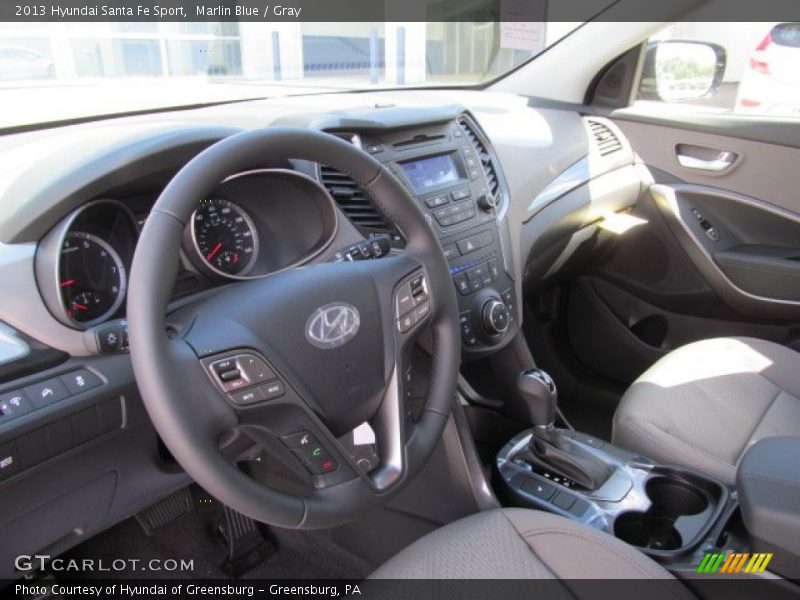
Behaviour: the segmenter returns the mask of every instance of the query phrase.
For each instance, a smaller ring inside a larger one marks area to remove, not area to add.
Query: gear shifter
[[[552,431],[554,427],[557,399],[557,391],[554,381],[548,373],[540,369],[532,369],[522,373],[518,379],[518,389],[527,406],[531,422],[538,431]]]
[[[533,369],[523,372],[518,379],[518,390],[521,397],[525,401],[534,430],[524,459],[534,465],[571,479],[586,489],[595,490],[603,484],[611,474],[611,468],[606,464],[564,435],[554,425],[557,401],[557,391],[553,379],[542,369]]]

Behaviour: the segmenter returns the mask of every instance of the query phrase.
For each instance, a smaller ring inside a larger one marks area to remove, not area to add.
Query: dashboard
[[[363,115],[345,113],[320,128],[359,147],[380,162],[404,183],[440,240],[458,294],[464,359],[477,359],[499,349],[515,335],[521,318],[507,231],[502,225],[508,212],[510,193],[494,147],[476,120],[462,105],[443,105],[429,111],[389,108]],[[251,169],[226,178],[208,197],[198,198],[196,208],[184,231],[180,271],[173,296],[173,302],[236,281],[266,276],[316,260],[361,260],[377,258],[404,247],[403,235],[380,215],[357,183],[328,166],[291,161],[280,167],[256,165]],[[92,353],[126,352],[128,348],[125,317],[127,280],[141,227],[146,223],[148,213],[169,176],[162,176],[148,191],[135,196],[124,186],[80,205],[50,228],[37,244],[34,264],[37,287],[48,312],[65,327],[84,332],[83,338]],[[348,222],[352,238],[338,238],[340,221]],[[334,256],[320,256],[330,248]],[[360,246],[355,234],[367,241]],[[346,124],[357,119],[355,128]]]
[[[0,577],[14,577],[1,569],[17,554],[59,553],[187,484],[189,479],[159,440],[140,399],[127,348],[126,289],[139,234],[160,193],[183,165],[215,142],[240,131],[273,125],[290,125],[319,129],[363,148],[404,183],[440,241],[459,302],[463,361],[477,360],[500,350],[518,335],[523,321],[523,289],[542,284],[570,262],[606,212],[624,211],[635,203],[642,186],[628,142],[610,122],[566,109],[532,107],[524,97],[462,92],[456,106],[447,92],[405,91],[362,94],[338,94],[267,100],[67,126],[0,137],[0,277],[11,284],[0,286],[0,465],[0,536],[9,542],[0,549]],[[386,220],[355,181],[326,165],[266,156],[247,170],[226,179],[207,197],[197,198],[195,211],[183,234],[179,270],[169,307],[174,311],[242,281],[321,262],[375,260],[404,248],[404,233]],[[599,128],[618,142],[612,153],[594,132]],[[413,327],[414,310],[406,312],[398,326]]]

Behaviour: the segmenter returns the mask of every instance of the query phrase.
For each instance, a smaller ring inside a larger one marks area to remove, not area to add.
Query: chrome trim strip
[[[527,211],[526,220],[530,218],[560,197],[564,195],[586,183],[591,179],[588,156],[584,156],[561,173],[544,188],[534,199],[528,206]]]
[[[404,450],[402,440],[401,390],[397,364],[395,365],[390,378],[386,393],[381,404],[376,421],[380,425],[380,429],[375,431],[379,446],[381,465],[368,476],[377,490],[384,490],[390,487],[399,480],[403,472],[404,464]],[[374,424],[372,429],[377,429]]]

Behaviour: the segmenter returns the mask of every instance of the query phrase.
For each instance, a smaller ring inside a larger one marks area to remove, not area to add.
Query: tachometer
[[[62,246],[59,270],[59,283],[63,305],[68,317],[77,322],[87,324],[103,321],[113,315],[119,308],[124,299],[126,287],[126,274],[124,266],[117,252],[105,241],[94,235],[81,232],[72,232],[67,235]]]
[[[203,201],[192,217],[192,237],[196,249],[206,264],[213,270],[223,275],[245,275],[252,267],[258,255],[258,240],[256,230],[252,220],[242,208],[228,200],[214,199]]]

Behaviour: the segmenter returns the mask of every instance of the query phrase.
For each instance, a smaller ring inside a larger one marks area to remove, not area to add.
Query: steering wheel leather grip
[[[185,471],[218,500],[257,520],[277,526],[297,528],[327,527],[347,522],[388,501],[423,466],[441,436],[455,396],[460,356],[460,334],[456,295],[439,241],[403,184],[372,157],[337,137],[311,130],[283,127],[237,133],[211,146],[187,163],[163,190],[145,224],[133,259],[128,292],[128,323],[133,366],[144,404],[160,437]],[[179,323],[179,334],[168,337],[165,323],[171,291],[178,270],[181,236],[195,207],[228,176],[264,162],[291,158],[323,163],[349,175],[365,190],[384,217],[397,226],[408,242],[404,252],[380,260],[309,266],[227,286],[169,315],[169,323]],[[208,369],[210,361],[239,352],[251,353],[265,360],[285,384],[286,393],[279,398],[244,406],[232,402]],[[306,337],[307,322],[315,310],[331,303],[352,306],[360,315],[360,327],[354,337],[333,350],[313,346]],[[431,369],[424,409],[416,423],[405,418],[403,378],[414,343],[427,327],[431,332]],[[306,484],[302,494],[271,488],[245,474],[235,465],[244,448],[266,449],[268,457],[296,473]],[[336,439],[365,419],[374,428],[382,464],[368,473],[361,472]],[[285,441],[298,432],[309,432],[339,468],[323,474],[304,471],[296,450]],[[426,312],[415,327],[402,332],[397,311],[397,291],[411,281],[425,281]]]

